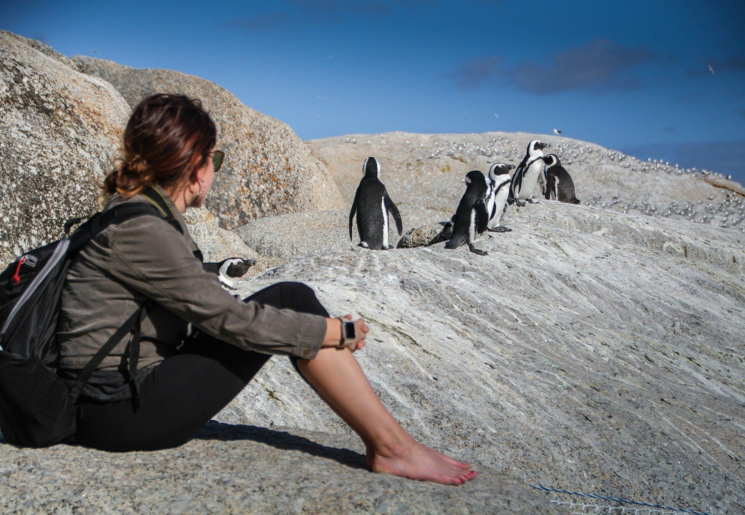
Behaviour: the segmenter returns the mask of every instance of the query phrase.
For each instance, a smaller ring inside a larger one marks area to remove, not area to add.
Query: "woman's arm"
[[[338,318],[326,318],[327,327],[325,336],[321,347],[338,347],[342,340],[342,321]],[[355,330],[355,339],[344,347],[353,352],[363,349],[365,345],[365,341],[369,328],[362,319],[354,320]],[[344,318],[351,321],[351,315],[347,314]]]

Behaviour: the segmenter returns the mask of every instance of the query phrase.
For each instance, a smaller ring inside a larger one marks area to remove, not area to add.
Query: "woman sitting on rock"
[[[380,402],[352,353],[364,348],[368,327],[362,319],[354,321],[355,337],[342,337],[343,319],[331,318],[307,285],[286,282],[273,285],[239,302],[220,286],[216,276],[205,271],[182,216],[187,208],[203,206],[224,154],[215,150],[216,126],[199,102],[183,96],[159,94],[144,99],[135,109],[125,129],[121,160],[104,182],[105,210],[121,204],[159,201],[164,217],[141,216],[107,227],[81,251],[70,268],[63,294],[58,336],[61,348],[61,377],[73,380],[100,347],[143,305],[149,306],[140,325],[141,340],[139,357],[129,351],[130,338],[125,337],[86,383],[81,396],[76,439],[83,445],[111,451],[152,450],[181,445],[239,394],[272,354],[287,355],[305,379],[321,397],[366,443],[368,467],[373,471],[446,484],[460,484],[476,475],[468,466],[418,443],[402,429]]]

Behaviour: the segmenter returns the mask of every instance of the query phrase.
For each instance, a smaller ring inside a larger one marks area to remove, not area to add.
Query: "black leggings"
[[[113,402],[102,402],[81,398],[76,436],[76,440],[83,445],[110,451],[154,450],[173,447],[183,444],[239,394],[271,356],[252,351],[246,351],[206,335],[202,335],[189,341],[178,354],[167,358],[153,369],[144,380],[140,389],[141,406],[135,411],[132,399]],[[278,308],[329,316],[316,297],[312,289],[301,283],[284,282],[270,286],[246,299]]]

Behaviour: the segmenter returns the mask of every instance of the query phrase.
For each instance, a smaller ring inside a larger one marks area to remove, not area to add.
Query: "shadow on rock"
[[[365,455],[349,450],[330,447],[314,442],[304,437],[298,436],[285,431],[280,431],[253,426],[228,424],[215,421],[210,421],[194,435],[193,439],[229,441],[238,440],[248,440],[263,444],[269,445],[278,449],[300,451],[311,455],[333,460],[343,465],[358,469],[367,470]]]

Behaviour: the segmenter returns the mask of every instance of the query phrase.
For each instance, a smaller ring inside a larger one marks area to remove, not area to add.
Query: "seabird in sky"
[[[715,75],[715,72],[713,68],[710,63],[709,65],[707,62],[707,64],[709,71],[713,74],[711,75]]]
[[[553,132],[558,135],[563,133],[563,131],[559,130],[555,128],[554,127]]]

